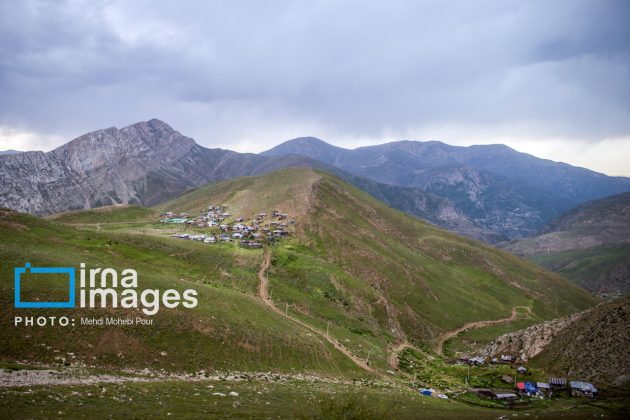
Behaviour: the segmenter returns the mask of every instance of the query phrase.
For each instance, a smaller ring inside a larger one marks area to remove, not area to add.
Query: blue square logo
[[[71,267],[31,267],[30,263],[26,263],[24,267],[18,267],[14,268],[14,283],[15,287],[14,308],[75,308],[75,268]],[[69,297],[67,301],[37,302],[25,302],[21,300],[21,275],[28,272],[35,274],[64,274],[68,276],[69,284]]]

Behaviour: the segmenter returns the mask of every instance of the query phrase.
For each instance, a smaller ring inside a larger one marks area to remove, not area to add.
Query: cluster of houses
[[[260,213],[254,216],[251,220],[244,217],[232,217],[225,205],[217,206],[210,205],[196,217],[192,218],[189,214],[168,212],[161,214],[160,223],[183,224],[187,227],[196,228],[210,228],[215,232],[211,234],[200,234],[180,233],[171,236],[176,238],[201,241],[205,243],[212,243],[238,241],[239,245],[246,248],[262,248],[264,241],[271,242],[279,238],[289,236],[288,226],[294,222],[289,220],[289,215],[275,210],[271,211],[271,216],[268,217],[267,213]]]
[[[552,396],[554,392],[569,391],[571,396],[576,397],[586,397],[593,398],[597,396],[598,389],[591,383],[580,381],[568,381],[564,378],[549,378],[549,382],[516,382],[515,387],[515,391],[503,390],[477,389],[476,393],[483,397],[504,401],[515,400],[522,396],[548,398]]]
[[[486,364],[488,360],[487,358],[482,356],[471,357],[465,356],[459,357],[459,363],[468,364],[472,366],[480,366]],[[489,363],[494,364],[511,364],[518,361],[511,355],[502,355],[499,357],[493,357],[491,360],[490,358]]]
[[[549,378],[549,382],[518,381],[507,375],[503,377],[503,381],[515,385],[514,391],[495,391],[487,389],[476,390],[479,395],[498,400],[510,400],[519,398],[519,396],[542,397],[550,397],[554,392],[561,391],[570,391],[570,395],[574,397],[588,397],[593,398],[597,396],[598,390],[594,385],[588,382],[573,380],[569,381],[565,378]],[[494,357],[489,360],[489,364],[505,364],[520,363],[519,359],[509,355],[502,355],[498,357]],[[463,357],[459,361],[473,366],[480,366],[485,364],[487,360],[484,356],[471,357],[473,358]],[[520,364],[516,369],[517,373],[522,375],[527,372],[527,368]]]

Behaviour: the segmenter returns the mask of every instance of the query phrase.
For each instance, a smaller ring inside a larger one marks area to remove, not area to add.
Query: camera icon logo
[[[75,268],[71,267],[31,267],[31,263],[26,263],[24,267],[14,267],[14,308],[75,308]],[[21,276],[28,272],[35,274],[64,274],[68,276],[69,290],[69,297],[67,301],[53,301],[45,302],[39,301],[35,302],[21,301]]]

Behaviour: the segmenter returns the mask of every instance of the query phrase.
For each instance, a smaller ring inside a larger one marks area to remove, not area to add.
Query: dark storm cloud
[[[478,137],[485,133],[511,138],[525,137],[530,141],[555,137],[593,142],[630,135],[630,46],[630,2],[602,0],[582,1],[495,1],[343,1],[238,1],[212,2],[200,1],[50,2],[26,1],[4,2],[0,5],[0,126],[32,132],[70,137],[88,130],[158,117],[206,145],[242,146],[260,150],[291,136],[313,134],[335,139],[402,137],[462,132]],[[463,141],[461,136],[444,141]]]

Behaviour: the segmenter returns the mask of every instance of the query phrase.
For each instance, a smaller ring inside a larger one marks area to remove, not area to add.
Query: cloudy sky
[[[49,150],[90,130],[123,125],[158,117],[205,146],[259,152],[293,137],[312,135],[342,147],[354,147],[403,139],[424,140],[435,139],[457,145],[501,143],[538,156],[591,168],[611,175],[630,175],[630,0],[483,1],[298,1],[41,1],[0,1],[0,149]]]

